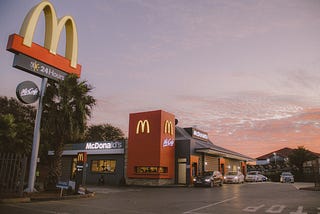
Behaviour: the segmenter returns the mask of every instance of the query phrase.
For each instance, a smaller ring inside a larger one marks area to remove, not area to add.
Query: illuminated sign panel
[[[209,139],[209,137],[207,133],[200,131],[196,129],[193,129],[192,132],[192,136],[195,138],[202,139],[200,140],[208,141]]]
[[[149,121],[147,120],[139,120],[137,124],[136,130],[136,134],[139,134],[140,130],[141,130],[141,133],[144,133],[145,131],[145,127],[146,129],[146,133],[150,133],[150,128]],[[141,126],[141,129],[140,128]]]
[[[15,34],[10,35],[7,44],[7,50],[16,53],[21,53],[35,59],[68,73],[69,74],[75,74],[80,77],[81,69],[81,65],[77,65],[78,51],[78,37],[75,22],[71,16],[65,16],[59,19],[57,18],[55,10],[52,4],[47,1],[43,1],[31,9],[25,18],[22,26],[19,35]],[[32,42],[35,30],[39,17],[43,11],[45,15],[45,34],[44,47]],[[66,44],[65,57],[56,54],[61,32],[65,26],[66,32]]]
[[[174,139],[166,138],[165,138],[162,145],[164,147],[174,147]]]
[[[39,96],[39,90],[37,86],[34,82],[30,81],[24,81],[17,86],[16,93],[18,99],[22,102],[26,104],[34,103],[34,102],[38,100]]]
[[[93,150],[110,149],[122,149],[123,147],[123,143],[121,142],[90,142],[86,143],[85,149],[88,150]]]
[[[80,162],[85,163],[87,160],[87,153],[85,152],[79,152],[77,155],[77,162],[80,163],[78,162],[82,163]]]
[[[41,77],[45,77],[56,80],[56,81],[63,80],[64,80],[67,75],[68,74],[64,72],[51,66],[31,58],[25,55],[21,54],[17,54],[14,58],[13,67],[18,68],[27,72]]]

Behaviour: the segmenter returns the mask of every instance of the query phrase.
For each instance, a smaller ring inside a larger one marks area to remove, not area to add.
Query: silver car
[[[256,171],[250,171],[252,172],[248,172],[245,178],[245,181],[248,182],[259,182],[263,181],[263,177],[265,177],[260,173],[262,172]]]
[[[224,177],[224,183],[244,183],[244,175],[239,171],[235,172],[228,172]]]
[[[280,176],[280,182],[282,183],[291,182],[289,183],[294,183],[294,177],[291,172],[282,172],[282,174]]]

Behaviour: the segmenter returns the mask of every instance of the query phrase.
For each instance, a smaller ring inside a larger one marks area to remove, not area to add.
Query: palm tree
[[[49,80],[43,102],[43,111],[42,122],[43,138],[46,143],[52,146],[54,153],[52,164],[49,173],[49,182],[55,184],[61,175],[62,163],[62,154],[65,143],[77,141],[83,137],[87,125],[87,121],[91,116],[92,107],[95,105],[95,99],[88,94],[92,91],[92,87],[85,81],[80,81],[75,75],[67,76],[64,81],[56,82]]]

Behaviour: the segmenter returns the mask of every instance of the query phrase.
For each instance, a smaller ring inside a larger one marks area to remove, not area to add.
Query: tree
[[[123,140],[125,139],[124,134],[121,129],[113,126],[109,124],[104,124],[100,125],[93,125],[89,127],[86,134],[85,141],[112,141]]]
[[[21,103],[17,99],[4,97],[0,97],[0,152],[9,152],[30,155],[32,147],[35,115],[36,111],[34,107],[30,105],[26,105]]]
[[[10,145],[12,145],[17,134],[16,126],[17,126],[14,122],[14,116],[11,114],[1,114],[0,117],[0,145],[1,151],[5,151],[6,149],[4,148],[10,148]]]
[[[316,154],[315,156],[311,151],[307,150],[304,146],[299,146],[298,148],[293,150],[289,156],[289,161],[291,165],[296,167],[298,170],[298,174],[299,176],[303,175],[303,163],[307,161],[312,160],[316,158]]]
[[[95,99],[88,94],[92,91],[92,87],[85,81],[81,81],[74,75],[69,75],[64,81],[56,82],[49,80],[43,102],[43,106],[42,127],[44,139],[52,148],[54,152],[51,168],[49,172],[49,178],[52,183],[56,183],[61,175],[62,165],[62,154],[65,143],[77,141],[83,137],[87,126],[87,121],[91,116],[92,107],[95,105]]]

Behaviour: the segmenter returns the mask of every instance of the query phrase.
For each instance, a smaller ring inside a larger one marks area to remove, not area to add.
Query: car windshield
[[[293,175],[289,172],[285,172],[287,173],[282,173],[283,176],[291,176]]]
[[[214,173],[211,171],[207,171],[209,172],[204,172],[203,175],[206,176],[210,176]]]
[[[249,172],[248,175],[255,175],[259,173],[256,172]]]
[[[237,172],[228,172],[227,175],[237,175]]]

